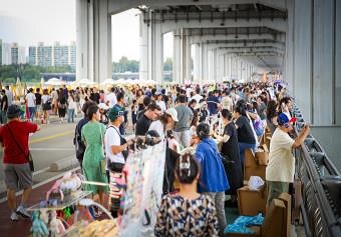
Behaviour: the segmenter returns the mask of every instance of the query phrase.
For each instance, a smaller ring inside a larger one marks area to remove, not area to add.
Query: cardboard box
[[[258,165],[261,165],[266,166],[268,164],[269,158],[269,153],[263,150],[264,151],[259,151],[255,153],[255,157],[258,163]]]
[[[263,189],[259,191],[255,191],[249,190],[248,186],[243,186],[245,187],[240,188],[237,190],[238,198],[238,205],[239,213],[240,215],[249,216],[254,216],[261,212],[265,215],[266,209],[266,194],[265,185]]]
[[[250,234],[236,233],[225,233],[224,236],[231,237],[261,237],[261,227],[259,226],[249,226],[251,227],[247,227],[253,230],[254,232],[254,234]]]
[[[278,199],[283,201],[286,207],[285,219],[283,223],[284,226],[286,226],[286,228],[284,228],[284,231],[283,236],[286,237],[290,237],[291,235],[290,228],[291,230],[291,212],[292,204],[291,195],[287,193],[282,193],[279,197]]]
[[[253,152],[251,149],[245,149],[244,171],[244,180],[249,180],[250,176],[258,176],[262,178],[265,182],[265,179],[266,165],[259,165]]]
[[[286,226],[282,224],[285,222],[286,218],[286,207],[283,201],[278,199],[274,199],[271,203],[267,211],[262,227],[262,232],[261,236],[264,237],[284,237],[282,233],[285,233]]]

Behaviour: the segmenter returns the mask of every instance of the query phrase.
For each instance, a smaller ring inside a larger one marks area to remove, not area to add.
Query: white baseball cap
[[[109,105],[108,107],[105,103],[101,103],[99,104],[98,105],[98,106],[100,109],[107,110],[109,109]]]
[[[178,119],[177,112],[175,108],[170,108],[166,110],[165,113],[169,114],[175,122],[176,122],[180,121]]]

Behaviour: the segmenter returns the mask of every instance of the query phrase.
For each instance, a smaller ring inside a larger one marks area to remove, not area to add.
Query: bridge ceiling
[[[157,23],[167,23],[180,26],[184,30],[173,30],[174,36],[190,36],[190,43],[197,43],[218,46],[213,46],[243,59],[259,67],[272,70],[276,70],[283,67],[285,47],[285,37],[287,13],[286,4],[286,0],[281,1],[267,0],[196,0],[175,0],[171,1],[161,0],[159,1],[145,1],[145,5],[138,7],[141,11],[143,15],[144,22],[148,24],[152,22]]]

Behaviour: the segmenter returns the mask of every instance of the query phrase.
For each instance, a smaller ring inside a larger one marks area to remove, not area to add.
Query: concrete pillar
[[[207,59],[208,57],[207,65],[206,69],[207,68],[206,72],[207,70],[207,75],[204,80],[214,81],[215,80],[214,76],[215,64],[216,66],[215,61],[215,59],[214,50],[208,50]]]
[[[190,81],[192,80],[191,75],[191,50],[190,37],[188,36],[187,29],[182,29],[182,63],[181,67],[182,71],[182,82],[186,81]]]
[[[200,72],[201,77],[201,81],[204,82],[206,80],[208,80],[208,51],[207,44],[201,44],[201,61],[201,69],[200,67],[201,73]]]
[[[157,23],[153,23],[151,24],[152,28],[152,39],[152,49],[151,47],[152,52],[152,56],[151,60],[152,64],[151,65],[152,69],[151,73],[152,75],[152,80],[154,80],[160,84],[163,80],[163,35],[161,29],[162,24]]]
[[[224,69],[225,57],[224,55],[220,55],[216,54],[218,55],[219,65],[217,77],[217,81],[222,82],[223,82],[224,74]]]
[[[229,66],[229,80],[231,80],[233,75],[233,59],[232,55],[230,55],[229,64],[230,68]]]
[[[89,0],[91,1],[81,0],[77,0],[76,5],[76,11],[77,53],[77,60],[76,77],[77,79],[88,78],[94,82],[98,83],[112,77],[112,67],[111,44],[111,16],[108,12],[108,0],[99,1]]]
[[[200,48],[199,44],[194,44],[194,46],[195,54],[194,52],[195,58],[193,60],[194,63],[193,68],[193,72],[194,72],[193,76],[194,81],[199,82],[200,78]]]
[[[100,1],[93,1],[95,7],[94,12],[94,76],[93,78],[96,83],[100,83],[108,78],[112,78],[112,58],[111,35],[111,16],[108,12],[108,0]]]
[[[150,76],[149,75],[150,73],[149,68],[150,60],[149,56],[150,40],[150,36],[149,32],[150,28],[147,23],[144,23],[143,18],[143,14],[140,14],[140,41],[140,56],[139,75],[139,79],[142,80],[148,80]]]
[[[89,13],[88,4],[87,0],[77,0],[76,3],[76,40],[77,48],[76,52],[77,56],[76,65],[76,79],[78,80],[83,78],[87,78],[89,77],[88,66],[89,62],[88,57],[88,15]]]
[[[174,31],[173,46],[173,81],[180,83],[182,82],[181,73],[181,49],[182,51],[181,44],[180,31],[178,30],[176,31]]]

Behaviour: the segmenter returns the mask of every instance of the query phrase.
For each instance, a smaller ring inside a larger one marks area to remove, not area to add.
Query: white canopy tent
[[[51,86],[60,86],[65,84],[66,83],[61,80],[57,78],[53,78],[49,79],[46,83],[45,81],[44,85]]]
[[[94,82],[89,80],[90,79],[85,78],[80,80],[75,81],[73,85],[76,86],[93,86],[97,84],[95,83]]]

